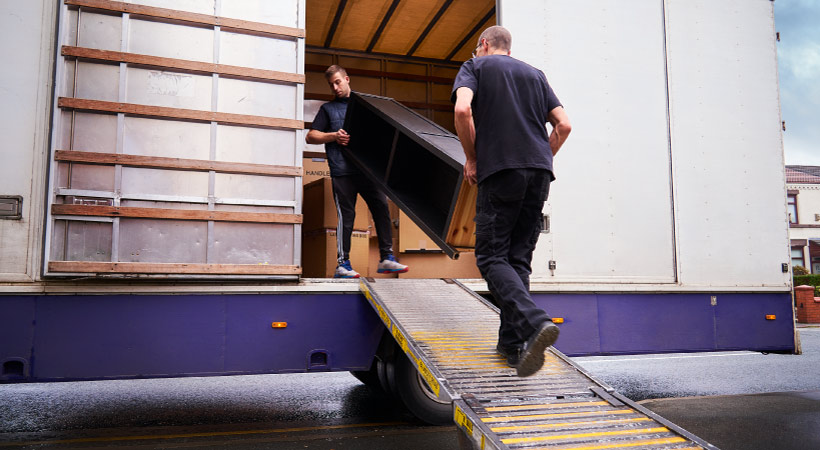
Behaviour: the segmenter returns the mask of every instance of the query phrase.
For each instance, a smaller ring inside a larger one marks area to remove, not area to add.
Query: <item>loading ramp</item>
[[[556,349],[549,347],[544,367],[532,377],[520,378],[495,351],[499,321],[498,310],[490,303],[455,280],[425,279],[361,279],[360,288],[394,338],[439,400],[453,403],[454,421],[463,433],[461,443],[470,442],[475,449],[586,449],[717,449],[710,444],[615,392],[612,388],[594,378]]]

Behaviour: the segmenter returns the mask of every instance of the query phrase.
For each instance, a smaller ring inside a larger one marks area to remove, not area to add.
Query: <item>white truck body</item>
[[[772,3],[767,0],[644,0],[615,5],[603,0],[497,1],[498,21],[513,32],[513,55],[544,70],[575,125],[571,138],[556,159],[556,177],[545,212],[550,226],[540,239],[533,262],[533,290],[783,291],[790,289],[787,219]],[[302,84],[255,82],[89,62],[78,64],[60,54],[58,47],[68,45],[206,61],[302,74],[302,39],[274,39],[151,21],[84,8],[78,29],[77,9],[46,1],[24,3],[0,15],[2,37],[7,68],[0,76],[5,91],[0,122],[5,140],[0,194],[23,195],[22,221],[0,220],[0,280],[9,283],[41,283],[50,261],[69,258],[65,251],[93,260],[119,255],[111,261],[266,264],[278,256],[258,251],[274,241],[289,243],[276,251],[292,265],[300,264],[298,225],[284,227],[265,237],[256,226],[241,225],[219,237],[220,221],[195,228],[159,226],[173,221],[110,218],[82,219],[51,215],[51,205],[59,198],[105,193],[112,205],[174,203],[186,209],[253,208],[300,213],[299,177],[287,178],[120,167],[94,181],[100,166],[79,166],[74,172],[76,187],[63,186],[54,153],[61,148],[299,166],[304,131],[228,126],[65,111],[55,105],[62,96],[303,120]],[[305,1],[271,2],[205,0],[174,4],[174,8],[211,15],[216,4],[221,15],[299,28],[304,25]],[[65,226],[71,220],[89,226],[69,243]],[[178,243],[180,236],[195,232],[200,235],[194,250]],[[248,143],[246,155],[229,150],[231,141]],[[250,236],[263,241],[256,251],[247,245]],[[162,7],[163,2],[144,1],[131,3]],[[258,58],[260,51],[276,53],[276,58]],[[74,134],[65,124],[78,121]]]
[[[533,262],[534,277],[545,287],[571,283],[577,289],[648,288],[682,290],[789,291],[792,282],[788,266],[788,220],[785,204],[785,182],[773,8],[770,0],[650,0],[625,2],[556,0],[544,1],[499,0],[499,22],[513,34],[512,55],[543,70],[569,113],[574,131],[556,159],[556,176],[545,211],[551,227],[540,239]],[[555,261],[556,269],[550,272],[548,261]]]

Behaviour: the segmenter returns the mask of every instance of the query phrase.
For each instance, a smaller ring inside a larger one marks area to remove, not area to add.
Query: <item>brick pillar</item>
[[[801,285],[794,288],[795,294],[795,301],[797,308],[797,321],[800,323],[820,323],[820,298],[814,297],[814,287],[812,286]]]

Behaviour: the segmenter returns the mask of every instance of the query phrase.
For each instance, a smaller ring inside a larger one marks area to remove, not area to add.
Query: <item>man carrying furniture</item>
[[[377,186],[359,171],[345,156],[346,147],[350,138],[349,134],[342,128],[346,113],[351,89],[349,84],[350,80],[344,68],[333,64],[325,71],[325,77],[335,97],[333,101],[323,104],[318,112],[306,137],[306,142],[310,144],[324,144],[332,181],[333,194],[338,217],[337,234],[337,255],[338,263],[334,278],[356,278],[360,276],[351,266],[349,259],[357,196],[360,194],[367,204],[373,218],[379,242],[380,258],[378,273],[400,273],[409,271],[408,267],[397,262],[393,255],[391,222],[386,197]]]
[[[466,158],[463,175],[473,184],[478,183],[476,221],[476,258],[479,269],[501,310],[501,321],[497,350],[522,377],[534,374],[544,365],[544,351],[557,340],[559,330],[546,313],[535,305],[529,293],[529,280],[533,250],[542,229],[542,211],[553,176],[553,158],[565,141],[571,129],[567,114],[549,85],[543,72],[510,56],[511,36],[507,29],[494,25],[482,32],[472,59],[465,62],[456,76],[451,98],[455,104],[455,124]],[[547,121],[553,126],[549,135],[546,126]]]

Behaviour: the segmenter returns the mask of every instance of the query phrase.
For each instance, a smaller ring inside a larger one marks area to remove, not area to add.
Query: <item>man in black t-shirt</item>
[[[497,350],[522,377],[534,374],[544,365],[544,351],[557,340],[559,330],[548,315],[533,302],[529,292],[532,254],[541,231],[543,222],[542,211],[553,177],[553,157],[563,144],[571,130],[568,116],[541,71],[510,56],[511,34],[501,26],[493,26],[482,32],[473,58],[462,65],[455,79],[451,98],[455,105],[455,126],[466,156],[464,175],[472,184],[479,183],[476,214],[476,259],[479,269],[501,310],[501,321]],[[552,132],[548,134],[546,126],[548,122],[553,126]]]
[[[393,255],[391,222],[386,197],[371,180],[366,177],[346,158],[345,153],[350,137],[346,131],[342,129],[351,90],[348,76],[344,68],[333,64],[324,73],[329,86],[335,97],[333,101],[323,104],[313,121],[311,129],[306,136],[306,142],[310,144],[324,144],[332,181],[333,194],[338,217],[337,234],[337,265],[334,278],[359,278],[359,274],[351,266],[349,258],[357,197],[360,193],[367,204],[373,217],[379,243],[380,261],[377,269],[378,273],[399,273],[408,271],[408,267],[397,262]]]

